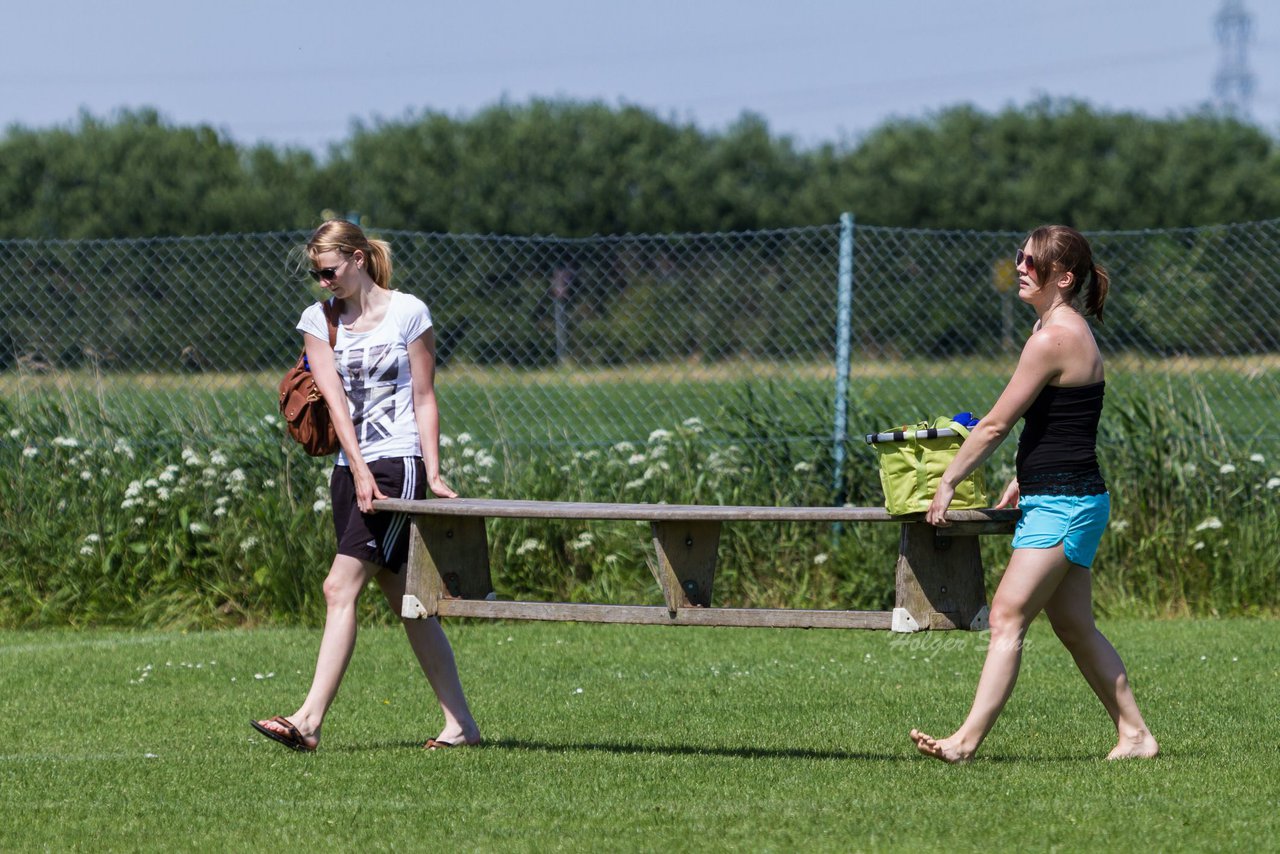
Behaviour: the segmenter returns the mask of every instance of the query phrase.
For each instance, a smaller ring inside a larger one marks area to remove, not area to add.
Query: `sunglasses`
[[[1025,265],[1028,270],[1035,270],[1035,260],[1032,255],[1025,253],[1019,248],[1016,253],[1015,258],[1015,267]]]
[[[335,280],[338,270],[347,263],[349,257],[337,266],[308,270],[308,275],[316,282],[323,280],[327,282],[331,282]]]

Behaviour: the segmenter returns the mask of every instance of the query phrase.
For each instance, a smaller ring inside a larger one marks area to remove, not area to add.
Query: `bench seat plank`
[[[492,518],[519,518],[652,521],[764,521],[835,522],[845,521],[898,522],[923,522],[923,514],[893,516],[881,507],[802,507],[694,505],[676,505],[645,503],[606,503],[460,498],[448,499],[379,499],[374,502],[374,509],[440,516],[476,516]],[[953,522],[999,523],[1016,521],[1020,512],[1015,509],[950,510],[946,517]]]

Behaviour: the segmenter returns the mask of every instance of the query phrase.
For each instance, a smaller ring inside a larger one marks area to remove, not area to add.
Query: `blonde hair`
[[[1090,243],[1079,230],[1063,225],[1046,225],[1035,229],[1028,236],[1026,242],[1035,261],[1035,269],[1038,281],[1047,281],[1054,271],[1073,273],[1073,284],[1067,298],[1072,305],[1083,290],[1083,315],[1094,316],[1101,322],[1103,318],[1103,308],[1109,291],[1110,279],[1108,271],[1103,267],[1094,263]]]
[[[382,240],[368,238],[359,226],[345,220],[334,220],[325,221],[312,234],[305,247],[306,256],[313,262],[317,256],[329,251],[335,251],[350,255],[357,251],[362,252],[367,261],[369,275],[379,287],[389,290],[392,276],[392,261],[390,244]]]

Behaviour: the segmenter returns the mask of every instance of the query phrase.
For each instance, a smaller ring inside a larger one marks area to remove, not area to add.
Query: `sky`
[[[320,155],[349,137],[354,123],[402,120],[430,110],[464,118],[497,103],[559,98],[641,106],[664,119],[721,131],[747,110],[764,117],[775,136],[790,136],[801,149],[824,143],[850,144],[891,118],[921,118],[961,103],[992,113],[1043,97],[1082,99],[1097,108],[1163,117],[1184,114],[1211,103],[1222,54],[1213,23],[1225,0],[1083,0],[1047,2],[1000,0],[625,0],[418,0],[350,0],[346,2],[138,0],[118,4],[70,0],[2,0],[5,37],[0,54],[0,128],[73,126],[82,110],[107,120],[119,109],[155,108],[171,125],[210,125],[238,143],[307,148]],[[1246,57],[1256,82],[1248,116],[1273,135],[1280,133],[1280,3],[1242,0],[1253,21]]]

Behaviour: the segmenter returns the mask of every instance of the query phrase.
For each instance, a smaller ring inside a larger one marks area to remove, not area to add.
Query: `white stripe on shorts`
[[[383,541],[383,561],[390,561],[392,548],[403,531],[408,518],[406,513],[396,513],[388,525],[387,531]],[[416,485],[416,469],[414,458],[401,458],[405,469],[400,499],[412,499],[415,493]]]

